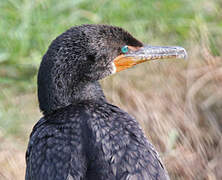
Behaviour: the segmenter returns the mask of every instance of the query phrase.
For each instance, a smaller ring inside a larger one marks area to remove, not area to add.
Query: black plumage
[[[113,60],[122,54],[121,49],[125,44],[131,47],[141,47],[144,45],[121,28],[103,25],[83,25],[81,26],[73,27],[55,39],[44,56],[41,63],[38,75],[38,96],[41,110],[44,115],[34,127],[31,134],[26,156],[26,180],[118,180],[122,179],[133,180],[143,180],[147,179],[158,180],[168,179],[167,173],[161,162],[157,153],[151,144],[149,143],[136,120],[128,114],[119,108],[108,103],[97,80],[112,74],[116,71]]]

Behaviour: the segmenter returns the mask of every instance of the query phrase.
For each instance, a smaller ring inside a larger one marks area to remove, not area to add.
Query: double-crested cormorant
[[[169,58],[169,57],[184,58],[186,54],[185,50],[180,47],[161,47],[144,45],[121,28],[104,25],[84,25],[71,28],[59,36],[52,42],[42,60],[38,75],[38,96],[40,108],[44,115],[33,128],[26,154],[26,180],[140,180],[150,179],[161,180],[169,178],[167,173],[159,158],[158,154],[150,143],[149,143],[136,120],[128,114],[119,108],[108,103],[98,82],[98,80],[115,73],[128,68],[136,64],[154,59]]]

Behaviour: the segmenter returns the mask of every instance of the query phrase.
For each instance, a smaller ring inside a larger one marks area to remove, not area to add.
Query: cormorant
[[[59,36],[52,42],[42,60],[38,74],[38,98],[40,108],[44,116],[37,122],[32,131],[26,155],[26,180],[146,180],[162,180],[169,179],[167,172],[161,162],[158,154],[152,145],[146,138],[137,121],[127,113],[115,106],[108,103],[99,84],[98,80],[130,67],[139,63],[155,59],[168,58],[183,58],[187,55],[185,49],[180,47],[161,47],[145,45],[136,39],[127,32],[121,28],[107,25],[82,25],[71,28]]]

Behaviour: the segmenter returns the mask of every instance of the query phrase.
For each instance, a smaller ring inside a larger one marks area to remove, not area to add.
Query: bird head
[[[66,33],[71,35],[65,36],[70,38],[72,45],[68,45],[66,53],[72,56],[68,59],[71,61],[75,61],[75,68],[78,68],[79,81],[93,81],[101,79],[107,76],[121,71],[132,67],[138,64],[149,61],[154,60],[173,58],[186,58],[187,54],[184,48],[176,46],[156,46],[146,45],[141,42],[135,38],[130,34],[124,30],[122,28],[104,25],[82,25],[84,26],[75,27],[70,29]],[[68,51],[68,47],[74,48],[69,50]],[[69,42],[64,38],[63,41]]]

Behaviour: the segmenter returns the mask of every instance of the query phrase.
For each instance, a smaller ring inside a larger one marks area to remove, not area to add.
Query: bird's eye
[[[122,53],[127,53],[128,51],[128,46],[126,45],[121,48]]]

